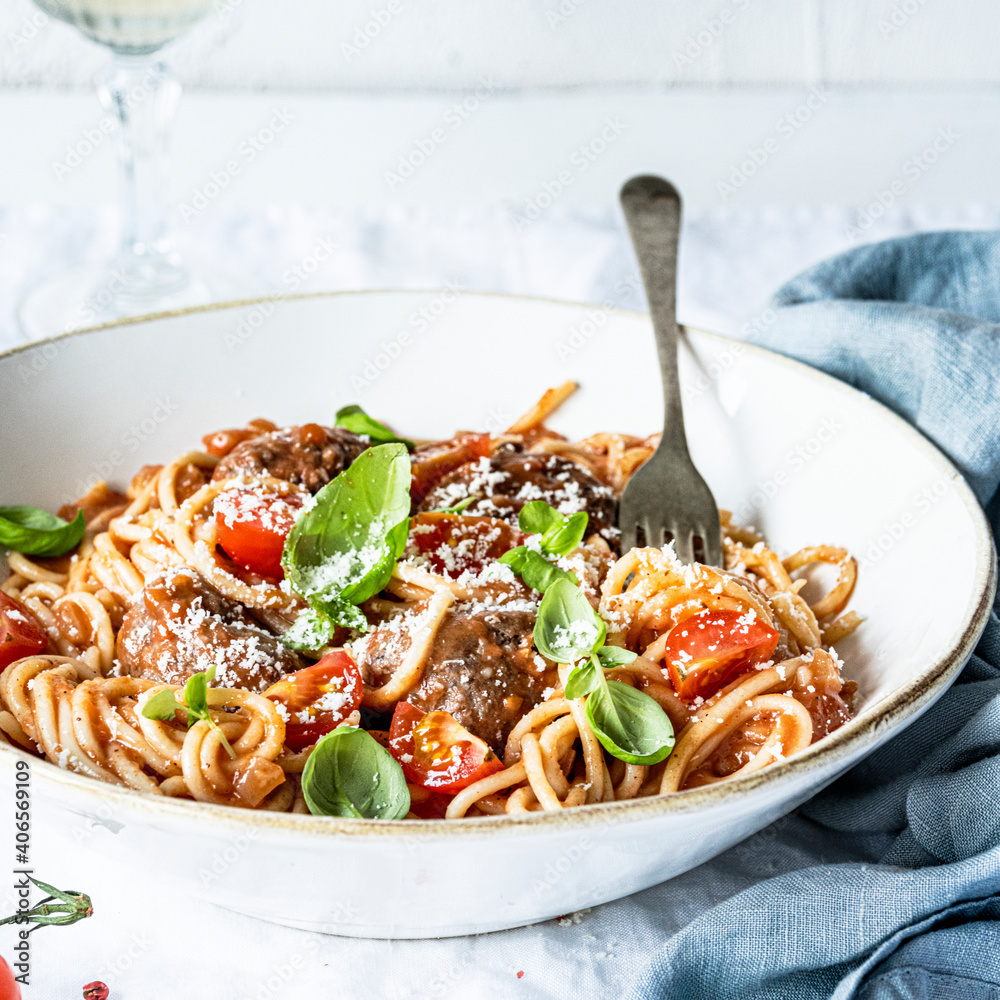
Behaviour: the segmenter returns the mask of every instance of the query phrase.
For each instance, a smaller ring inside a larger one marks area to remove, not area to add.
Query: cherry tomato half
[[[220,493],[215,502],[215,515],[218,544],[234,562],[251,572],[263,577],[277,579],[282,577],[281,556],[285,541],[304,503],[304,496],[296,493],[280,494],[262,494],[249,489],[234,489]]]
[[[45,630],[28,608],[18,601],[0,591],[0,672],[16,660],[43,652],[48,648],[48,637]]]
[[[390,751],[402,766],[407,778],[415,784],[443,795],[455,794],[472,783],[503,769],[503,765],[486,743],[459,724],[450,713],[439,711],[424,713],[407,702],[399,702],[395,709],[390,729]]]
[[[778,632],[750,613],[705,609],[674,625],[667,637],[664,656],[671,682],[678,696],[686,700],[709,697],[737,677],[770,658],[776,647],[779,637]]]
[[[470,461],[490,455],[490,439],[488,434],[462,433],[449,440],[418,446],[412,456],[412,475],[411,494],[414,504],[419,504],[437,483],[447,475]]]
[[[434,572],[456,580],[465,570],[477,575],[488,562],[493,562],[521,541],[522,536],[506,522],[494,518],[437,512],[420,513],[411,521],[410,542],[427,557]]]
[[[296,753],[316,743],[322,736],[329,732],[360,706],[362,695],[362,680],[360,671],[351,656],[344,650],[334,650],[327,654],[314,665],[292,673],[275,683],[264,692],[265,696],[284,706],[289,718],[286,724],[285,745]]]
[[[0,958],[0,1000],[22,1000],[22,994],[19,985],[14,976],[13,972],[5,959]]]

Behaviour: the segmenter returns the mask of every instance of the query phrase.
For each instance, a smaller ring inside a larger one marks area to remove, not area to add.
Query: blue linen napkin
[[[860,862],[810,867],[759,883],[699,916],[671,939],[634,986],[629,1000],[807,1000],[832,997],[836,1000],[1000,1000],[1000,621],[995,603],[986,631],[957,682],[926,715],[799,810],[812,830],[816,858],[827,845],[850,846]],[[1000,232],[941,232],[893,240],[852,250],[809,269],[779,290],[773,303],[777,320],[754,338],[762,345],[807,362],[872,395],[912,422],[954,460],[987,510],[996,535],[1000,519]]]

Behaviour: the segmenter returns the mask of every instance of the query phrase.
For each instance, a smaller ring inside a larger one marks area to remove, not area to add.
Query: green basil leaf
[[[0,546],[28,555],[53,557],[64,554],[77,546],[85,533],[84,513],[80,510],[72,522],[68,522],[51,513],[32,506],[0,506]]]
[[[543,553],[555,556],[563,556],[574,550],[583,539],[588,521],[587,512],[579,512],[567,517],[544,501],[531,501],[526,503],[520,512],[518,521],[520,529],[528,534],[541,534],[541,549]]]
[[[189,712],[189,723],[192,716],[196,719],[205,719],[209,718],[207,703],[207,693],[209,681],[214,680],[217,668],[213,665],[205,671],[193,674],[185,684],[184,693],[184,702]]]
[[[526,549],[524,560],[520,575],[526,584],[530,587],[544,593],[555,580],[565,580],[574,585],[579,584],[575,575],[559,567],[534,550]]]
[[[281,562],[291,589],[336,622],[363,630],[368,626],[360,612],[346,606],[360,604],[383,589],[405,547],[409,525],[411,469],[405,446],[396,442],[367,449],[349,467],[317,493],[314,505],[298,517],[285,543]]]
[[[588,696],[586,703],[586,715],[597,738],[611,755],[628,763],[649,765],[657,763],[667,757],[672,750],[675,742],[673,728],[667,715],[654,699],[622,682],[611,680],[603,683]]]
[[[602,678],[600,665],[594,661],[594,657],[592,656],[571,670],[565,688],[565,697],[569,699],[576,699],[591,693],[601,685]]]
[[[558,556],[567,555],[579,546],[584,536],[588,521],[588,514],[584,512],[578,512],[568,517],[560,519],[560,523],[546,530],[541,540],[543,550],[550,554]]]
[[[628,664],[634,661],[637,657],[636,653],[620,647],[610,646],[604,645],[596,652],[603,667],[614,667]]]
[[[173,691],[169,689],[163,689],[144,703],[141,713],[146,718],[165,722],[173,720],[179,707]]]
[[[211,729],[217,732],[223,746],[230,758],[235,759],[237,755],[219,726],[212,718],[208,705],[207,693],[209,683],[215,679],[217,667],[213,665],[205,671],[194,674],[188,679],[184,689],[184,702],[187,709],[189,729],[195,722],[202,721],[207,723]]]
[[[526,503],[522,508],[519,514],[518,521],[520,529],[527,534],[543,534],[553,528],[557,528],[563,523],[563,516],[554,508],[544,501],[537,500]]]
[[[281,637],[281,641],[292,650],[317,651],[332,641],[335,633],[336,623],[324,612],[311,607],[301,613],[289,629]],[[346,605],[358,614],[362,614],[352,605]]]
[[[370,734],[356,727],[341,726],[322,737],[306,763],[302,777],[302,791],[311,813],[319,815],[390,820],[402,819],[410,810],[410,795],[401,766]]]
[[[514,573],[521,577],[528,586],[544,593],[555,580],[564,579],[576,585],[579,581],[575,575],[557,566],[535,550],[522,545],[509,550],[500,557],[498,561],[510,565]]]
[[[368,415],[359,405],[353,404],[339,409],[335,418],[335,425],[347,429],[357,434],[367,436],[373,444],[392,443],[403,443],[409,451],[415,450],[415,445],[412,441],[398,437],[386,426]]]
[[[606,634],[605,624],[594,611],[589,602],[577,586],[564,579],[557,579],[546,590],[539,609],[533,633],[534,645],[543,656],[557,663],[570,664],[588,656],[602,645]]]
[[[497,561],[504,564],[510,565],[512,569],[517,575],[521,575],[525,564],[527,549],[524,545],[520,545],[513,548],[502,554]]]

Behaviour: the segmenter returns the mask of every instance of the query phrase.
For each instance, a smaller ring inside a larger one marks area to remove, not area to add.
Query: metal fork
[[[640,544],[639,531],[644,533],[646,545],[661,546],[673,540],[678,558],[686,564],[698,560],[709,565],[722,566],[723,558],[719,512],[711,491],[691,460],[685,436],[678,365],[678,328],[676,320],[676,284],[681,205],[679,193],[668,181],[652,175],[632,177],[621,189],[620,199],[642,276],[655,335],[664,395],[664,422],[661,440],[653,455],[630,477],[620,501],[619,523],[622,533],[622,552]]]

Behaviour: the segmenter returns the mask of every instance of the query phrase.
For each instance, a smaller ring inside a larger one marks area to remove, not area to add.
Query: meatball
[[[126,614],[117,638],[117,654],[123,673],[164,683],[183,684],[192,674],[217,666],[215,686],[234,687],[260,692],[285,675],[305,666],[299,656],[284,646],[277,637],[260,626],[243,607],[225,598],[206,583],[195,570],[180,566],[147,584],[140,598]]]
[[[530,500],[544,500],[565,515],[585,510],[589,516],[588,529],[612,540],[618,537],[616,503],[614,492],[585,468],[561,456],[552,454],[527,452],[505,445],[491,456],[465,465],[446,477],[429,493],[419,508],[426,511],[448,507],[470,496],[477,498],[464,513],[497,517],[516,525],[519,511]]]
[[[239,476],[256,476],[265,475],[301,485],[314,494],[351,464],[370,445],[367,439],[343,428],[326,428],[314,423],[264,433],[239,443],[220,461],[214,472],[213,480],[217,481]]]
[[[463,726],[502,755],[507,736],[516,723],[543,698],[544,692],[558,683],[556,670],[532,650],[532,633],[536,616],[530,611],[495,609],[462,611],[452,608],[441,623],[426,661],[421,680],[404,698],[423,712],[439,710],[448,712]],[[389,679],[410,646],[406,632],[407,619],[398,618],[376,629],[354,647],[365,683],[381,686]]]

